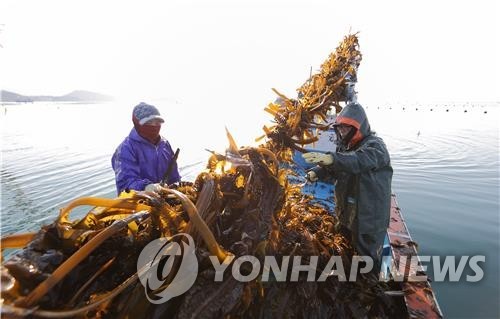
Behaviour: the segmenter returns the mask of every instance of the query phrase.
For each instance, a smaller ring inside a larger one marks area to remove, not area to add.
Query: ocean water
[[[485,255],[487,261],[480,266],[484,269],[484,279],[477,283],[467,283],[464,276],[457,282],[436,282],[432,284],[446,318],[499,318],[499,312],[499,153],[500,103],[436,103],[378,105],[366,103],[365,107],[373,130],[384,139],[391,154],[394,171],[393,188],[413,238],[419,245],[420,255],[459,256]],[[1,235],[18,232],[37,231],[41,225],[54,221],[60,208],[74,199],[84,196],[114,197],[116,193],[110,159],[116,147],[131,130],[131,110],[134,103],[115,102],[104,104],[41,103],[2,106],[0,110],[1,130]],[[193,180],[205,166],[208,155],[205,149],[222,151],[226,144],[225,125],[241,145],[248,145],[256,137],[262,134],[261,126],[269,121],[261,107],[239,112],[217,112],[212,109],[183,105],[170,101],[155,101],[162,113],[169,115],[161,133],[168,138],[173,146],[181,149],[179,160],[181,174],[185,180]],[[88,208],[74,210],[72,217],[79,218]]]

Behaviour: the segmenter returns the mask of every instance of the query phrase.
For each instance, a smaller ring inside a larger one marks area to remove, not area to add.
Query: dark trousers
[[[368,256],[372,258],[373,262],[373,272],[378,275],[381,266],[383,245],[386,233],[386,231],[382,231],[382,232],[366,234],[358,234],[355,239],[356,249],[359,255],[364,256]]]
[[[378,276],[381,267],[383,246],[385,237],[386,235],[386,231],[384,231],[373,233],[361,233],[363,234],[357,232],[357,226],[355,231],[350,230],[349,228],[345,226],[340,223],[336,224],[336,231],[338,232],[351,241],[351,243],[358,253],[359,256],[369,256],[373,261],[373,267],[372,272]]]

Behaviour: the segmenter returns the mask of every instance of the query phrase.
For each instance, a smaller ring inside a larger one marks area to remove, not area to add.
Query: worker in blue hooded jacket
[[[321,178],[332,177],[335,181],[335,213],[339,220],[338,229],[348,236],[360,255],[372,257],[374,269],[377,273],[380,268],[382,248],[390,216],[392,170],[389,153],[383,140],[372,132],[364,110],[360,104],[350,103],[339,113],[334,124],[337,137],[337,150],[333,153],[311,153],[302,154],[306,162],[320,165],[307,172],[308,181],[315,181]]]
[[[158,191],[161,183],[170,165],[173,165],[166,181],[167,185],[180,181],[180,177],[172,148],[167,140],[160,135],[161,126],[164,120],[155,106],[142,102],[133,108],[132,120],[134,127],[126,138],[118,147],[112,157],[112,166],[115,173],[116,186],[118,194],[125,190],[135,190]]]

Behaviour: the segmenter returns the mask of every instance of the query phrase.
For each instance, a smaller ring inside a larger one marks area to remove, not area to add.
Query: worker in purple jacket
[[[152,191],[157,192],[164,177],[174,157],[174,153],[168,141],[160,135],[161,126],[164,121],[157,108],[152,105],[142,102],[133,108],[132,119],[134,126],[129,134],[116,150],[112,158],[112,166],[115,173],[115,178],[118,195],[125,190]],[[178,170],[177,165],[174,160],[172,169],[165,183],[170,184],[180,181],[180,176]]]

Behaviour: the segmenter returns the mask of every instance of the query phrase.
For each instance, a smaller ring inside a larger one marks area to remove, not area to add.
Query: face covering
[[[142,125],[144,126],[139,126],[139,129],[136,128],[140,136],[141,136],[153,144],[155,144],[160,140],[160,136],[159,134],[161,127],[161,125],[157,126],[147,125]]]
[[[335,130],[337,137],[338,142],[342,144],[347,147],[351,141],[356,132],[356,128],[349,126],[348,125],[345,129],[341,129],[341,127],[336,127]]]

